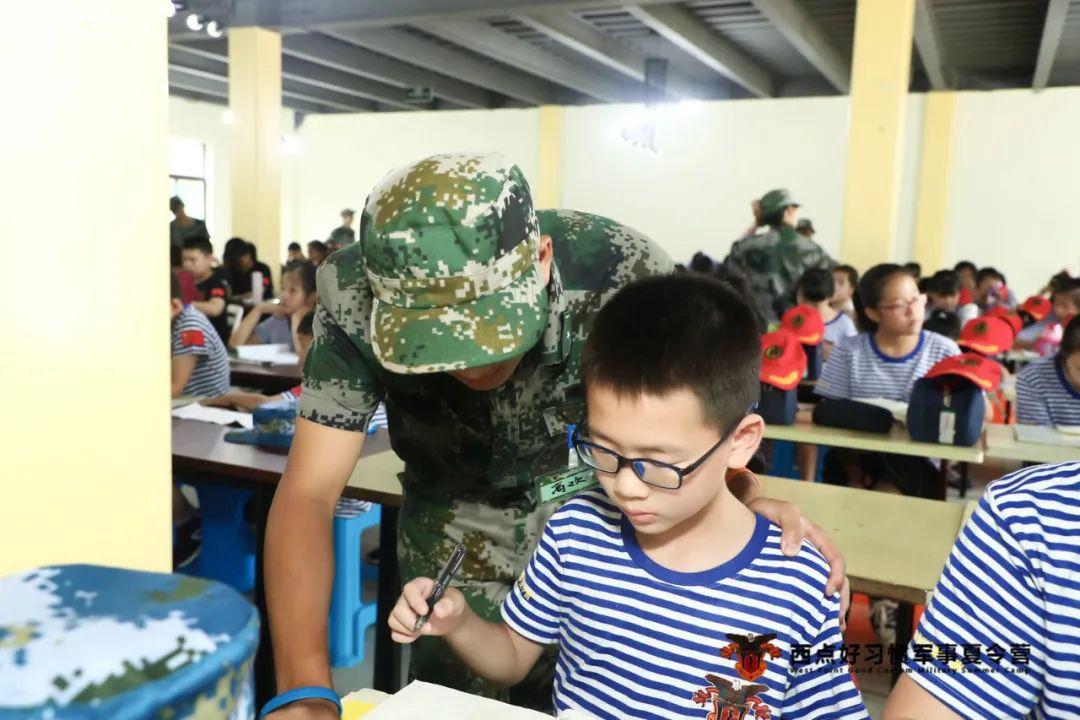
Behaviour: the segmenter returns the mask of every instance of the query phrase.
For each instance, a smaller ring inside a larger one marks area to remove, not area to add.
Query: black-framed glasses
[[[585,465],[601,472],[615,474],[628,465],[639,479],[648,484],[664,489],[675,490],[680,488],[685,478],[694,472],[705,463],[712,454],[724,444],[742,420],[756,408],[756,404],[751,407],[731,426],[713,446],[694,462],[684,468],[648,458],[628,458],[602,446],[580,438],[579,430],[575,428],[571,438],[571,442],[578,456]]]

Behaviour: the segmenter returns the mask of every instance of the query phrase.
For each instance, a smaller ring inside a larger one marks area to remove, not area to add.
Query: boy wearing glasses
[[[580,493],[553,514],[528,565],[502,606],[503,624],[486,622],[468,608],[461,592],[451,588],[418,633],[412,630],[435,583],[420,577],[407,584],[389,620],[395,641],[411,642],[421,635],[441,635],[474,672],[497,684],[513,685],[523,678],[548,644],[560,646],[554,693],[555,710],[579,709],[599,718],[867,718],[866,711],[842,655],[837,596],[823,596],[829,564],[809,546],[790,560],[780,550],[780,530],[741,505],[727,488],[726,474],[745,466],[760,442],[764,422],[752,412],[759,395],[760,340],[752,308],[727,285],[706,276],[684,275],[645,279],[621,289],[599,312],[583,353],[582,366],[589,423],[571,438],[579,461],[593,469],[601,487]]]

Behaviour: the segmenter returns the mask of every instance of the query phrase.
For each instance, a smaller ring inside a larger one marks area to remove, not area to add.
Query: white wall
[[[1075,275],[1080,268],[1080,233],[1074,212],[1080,205],[1080,88],[1053,88],[1036,94],[1025,90],[961,94],[956,105],[948,237],[947,262],[969,259],[980,265],[993,265],[1006,275],[1010,284],[1021,297],[1036,291],[1054,273],[1065,267]]]
[[[293,239],[303,244],[315,239],[325,240],[340,221],[339,211],[348,206],[360,211],[370,190],[391,170],[432,154],[459,151],[498,151],[517,163],[527,177],[535,183],[538,146],[538,122],[536,109],[509,109],[489,111],[402,112],[389,114],[372,113],[308,116],[297,133],[303,144],[301,153],[295,158],[294,214]]]

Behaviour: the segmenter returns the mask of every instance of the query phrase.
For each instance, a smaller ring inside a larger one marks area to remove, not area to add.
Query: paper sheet
[[[290,350],[287,344],[267,344],[265,345],[247,345],[236,347],[236,353],[238,359],[250,362],[263,362],[278,365],[296,364],[300,361],[298,355]]]
[[[173,417],[214,423],[220,425],[227,426],[235,423],[246,429],[253,429],[253,415],[221,408],[207,407],[195,403],[174,409],[171,413]]]
[[[551,720],[550,716],[534,711],[516,707],[485,698],[464,693],[441,686],[415,681],[362,716],[364,720],[429,720],[434,717],[445,720]]]
[[[1080,447],[1080,436],[1062,432],[1050,427],[1027,425],[1014,425],[1017,441],[1046,445],[1069,446]]]
[[[892,413],[894,420],[901,423],[906,423],[908,403],[887,398],[881,397],[877,397],[865,398],[855,398],[856,401],[872,405],[886,409]]]

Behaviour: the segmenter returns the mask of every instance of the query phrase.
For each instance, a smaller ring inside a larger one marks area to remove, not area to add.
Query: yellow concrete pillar
[[[561,204],[561,194],[564,110],[562,106],[543,106],[539,107],[538,175],[534,192],[534,203],[537,208],[558,208]]]
[[[922,147],[917,196],[915,235],[913,259],[921,264],[927,274],[941,268],[947,252],[947,228],[950,178],[952,153],[951,148],[954,125],[954,113],[956,94],[952,92],[929,92],[926,97],[923,120]]]
[[[900,184],[905,107],[910,75],[915,0],[858,0],[856,18],[850,103],[850,126],[846,173],[841,260],[863,270],[874,264],[894,259]]]
[[[169,370],[168,127],[166,16],[163,3],[129,0],[92,3],[65,0],[55,3],[24,3],[17,8],[18,21],[0,23],[0,81],[5,109],[0,122],[0,162],[5,174],[2,250],[6,259],[3,353],[4,409],[0,418],[0,576],[46,564],[80,562],[168,572],[171,565]],[[47,29],[50,47],[44,53],[40,36],[31,28]]]
[[[281,260],[281,149],[282,137],[281,116],[281,36],[277,32],[255,27],[229,29],[229,105],[234,119],[230,131],[231,196],[233,233],[256,245],[259,259],[267,264],[275,276],[275,284],[279,286],[278,277]]]

